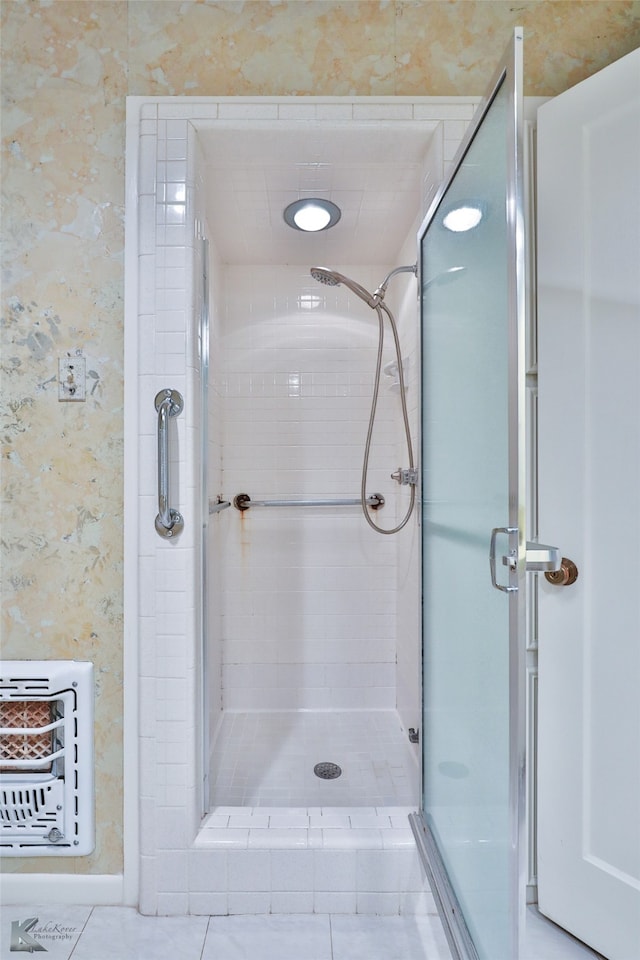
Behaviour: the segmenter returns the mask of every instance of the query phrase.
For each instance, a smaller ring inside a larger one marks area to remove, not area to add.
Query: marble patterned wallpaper
[[[120,873],[122,869],[123,282],[125,96],[130,95],[481,95],[514,25],[525,26],[526,94],[545,97],[558,93],[640,45],[640,2],[583,0],[247,0],[2,0],[2,333],[0,418],[2,443],[2,657],[93,659],[97,678],[96,720],[97,848],[90,858],[6,860],[2,869],[24,872]],[[82,349],[87,363],[87,400],[82,403],[60,403],[57,398],[57,358]]]

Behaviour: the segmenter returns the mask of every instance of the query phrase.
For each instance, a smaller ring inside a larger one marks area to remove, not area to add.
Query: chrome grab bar
[[[300,506],[307,507],[360,505],[360,498],[342,499],[287,500],[252,500],[248,494],[242,493],[235,496],[233,502],[237,509],[243,511],[255,506],[266,507],[296,507]],[[385,500],[381,494],[374,493],[366,498],[366,504],[374,510],[384,506]]]
[[[183,531],[184,521],[180,513],[170,507],[170,480],[169,455],[168,419],[179,415],[182,411],[184,406],[182,397],[178,391],[167,388],[158,393],[155,398],[155,408],[158,413],[158,514],[155,520],[155,527],[158,534],[164,538],[173,538]]]

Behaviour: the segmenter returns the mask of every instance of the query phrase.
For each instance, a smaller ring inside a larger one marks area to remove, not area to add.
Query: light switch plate
[[[83,355],[59,357],[58,401],[86,401],[86,361]]]

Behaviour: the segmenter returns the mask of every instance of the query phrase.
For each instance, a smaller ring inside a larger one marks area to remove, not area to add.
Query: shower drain
[[[342,772],[340,766],[332,762],[322,762],[315,765],[314,770],[315,775],[323,779],[334,779],[340,776]]]

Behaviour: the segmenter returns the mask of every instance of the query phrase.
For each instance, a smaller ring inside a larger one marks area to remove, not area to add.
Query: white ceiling
[[[224,127],[217,123],[215,130],[200,130],[199,135],[206,159],[207,209],[209,223],[222,261],[231,264],[341,265],[347,264],[394,265],[400,247],[421,212],[421,194],[426,148],[435,125],[425,122],[383,124],[370,122],[334,124],[324,123],[300,123],[288,127],[279,122],[276,130],[271,124]],[[312,235],[290,228],[283,220],[283,208],[297,199],[314,196],[329,199],[339,206],[343,214],[337,226]]]

